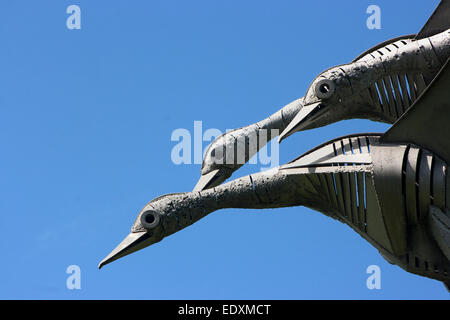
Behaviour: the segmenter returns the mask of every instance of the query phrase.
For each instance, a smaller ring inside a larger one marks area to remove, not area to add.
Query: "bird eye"
[[[160,219],[160,215],[156,211],[148,210],[141,215],[141,223],[144,228],[148,229],[152,229],[156,227],[159,223]]]
[[[335,85],[333,81],[326,79],[324,79],[319,81],[316,85],[315,90],[316,96],[320,99],[326,99],[330,98],[333,94],[335,90]]]

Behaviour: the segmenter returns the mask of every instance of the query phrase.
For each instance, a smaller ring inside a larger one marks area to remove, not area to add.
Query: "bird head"
[[[194,191],[199,191],[219,185],[231,176],[233,172],[244,164],[237,163],[235,156],[239,151],[237,150],[238,146],[234,135],[245,135],[245,133],[241,131],[246,129],[245,128],[241,128],[224,133],[215,139],[206,150],[202,164],[201,172],[201,176],[194,189]]]
[[[380,68],[377,64],[370,66],[365,62],[355,62],[353,63],[334,67],[326,70],[314,79],[310,85],[305,95],[303,102],[303,106],[296,115],[279,136],[279,142],[295,132],[325,126],[342,120],[356,118],[363,118],[381,121],[389,121],[384,114],[379,112],[374,106],[369,94],[362,94],[367,93],[368,88],[381,76],[380,72]]]
[[[190,225],[207,214],[204,206],[199,205],[199,201],[200,197],[198,193],[177,193],[162,196],[154,199],[147,204],[139,213],[133,225],[129,234],[107,257],[102,260],[98,266],[100,268],[113,261],[149,246],[159,242],[164,238]],[[214,209],[214,203],[209,206]]]

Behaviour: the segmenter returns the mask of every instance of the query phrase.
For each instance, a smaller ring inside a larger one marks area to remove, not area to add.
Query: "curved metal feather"
[[[432,83],[422,95],[400,119],[383,135],[382,140],[385,143],[413,143],[428,149],[438,155],[448,163],[450,163],[450,126],[449,124],[450,118],[450,59],[449,59]]]

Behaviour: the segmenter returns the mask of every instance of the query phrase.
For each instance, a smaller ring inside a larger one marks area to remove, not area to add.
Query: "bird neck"
[[[246,176],[232,181],[214,188],[199,192],[199,196],[206,203],[210,204],[204,207],[213,207],[213,211],[220,209],[231,208],[251,208],[255,209],[284,207],[293,206],[304,205],[308,203],[308,199],[300,186],[292,181],[293,177],[281,172],[278,167],[270,170]],[[210,203],[213,199],[214,204]]]
[[[303,97],[293,101],[273,114],[266,118],[256,123],[257,127],[260,129],[264,129],[270,131],[274,130],[274,132],[278,131],[278,134],[272,133],[271,139],[281,133],[294,118],[295,116],[302,107]]]

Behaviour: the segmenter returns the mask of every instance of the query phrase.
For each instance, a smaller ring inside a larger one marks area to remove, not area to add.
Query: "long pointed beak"
[[[217,186],[218,185],[219,185],[229,177],[223,173],[220,169],[217,169],[212,171],[207,174],[201,176],[193,190],[194,191],[200,191]]]
[[[143,248],[149,245],[144,241],[150,238],[150,235],[146,232],[140,232],[134,233],[132,232],[105,258],[99,263],[98,268],[101,269],[104,265],[108,264],[113,261],[130,254]]]
[[[280,135],[278,139],[279,143],[286,138],[294,133],[303,129],[313,120],[313,116],[318,112],[321,106],[320,102],[307,105],[303,106],[294,118],[283,131]]]

